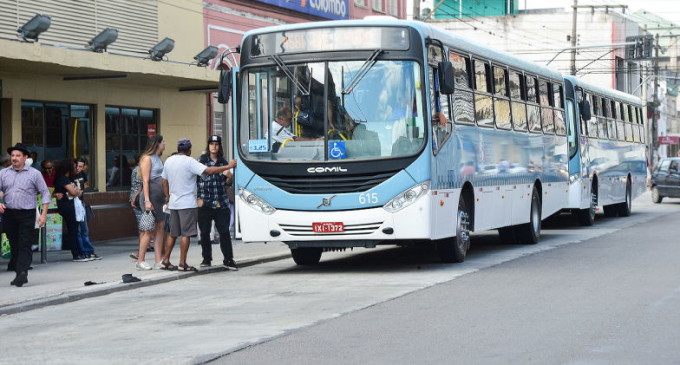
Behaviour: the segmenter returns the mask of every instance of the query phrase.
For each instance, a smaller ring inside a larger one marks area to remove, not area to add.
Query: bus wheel
[[[501,243],[506,244],[516,244],[517,242],[516,227],[514,226],[511,226],[507,227],[503,227],[498,229],[498,231]]]
[[[617,206],[618,214],[621,217],[627,217],[631,215],[632,207],[632,191],[630,182],[628,182],[626,188],[626,190],[625,201],[616,205]]]
[[[470,246],[470,214],[463,196],[461,196],[459,200],[456,225],[456,237],[442,239],[437,241],[437,247],[441,260],[445,262],[463,262],[465,259],[467,251]]]
[[[616,204],[612,204],[614,205],[609,205],[603,206],[604,215],[607,217],[616,217],[618,209],[617,208]]]
[[[291,249],[291,254],[293,259],[297,265],[313,265],[317,264],[320,260],[323,250],[322,248],[312,247],[302,247],[300,248]]]
[[[591,226],[594,224],[595,216],[595,210],[597,203],[596,204],[597,199],[597,195],[591,194],[590,204],[589,208],[583,209],[579,209],[577,212],[579,224],[582,226]]]
[[[532,194],[531,203],[530,219],[529,223],[524,224],[517,226],[516,232],[519,243],[524,244],[535,244],[540,240],[541,220],[541,204],[538,190],[534,187]]]
[[[663,197],[659,192],[658,188],[655,185],[652,189],[651,194],[653,203],[655,203],[657,204],[662,202]]]

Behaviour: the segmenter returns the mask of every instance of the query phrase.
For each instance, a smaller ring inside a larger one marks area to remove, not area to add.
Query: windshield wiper
[[[376,49],[365,61],[363,65],[359,69],[355,75],[350,81],[346,87],[342,91],[342,95],[350,94],[352,91],[365,75],[373,66],[376,62],[377,57],[384,51],[380,49]]]
[[[294,76],[288,67],[278,55],[271,55],[272,58],[281,69],[284,73],[298,88],[304,96],[309,96],[309,90],[300,83]]]

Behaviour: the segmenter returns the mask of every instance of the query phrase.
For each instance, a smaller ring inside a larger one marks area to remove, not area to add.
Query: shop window
[[[92,118],[94,108],[90,105],[84,105],[61,103],[49,103],[37,101],[22,101],[21,107],[22,141],[32,153],[34,162],[32,166],[41,171],[41,161],[50,159],[55,165],[64,159],[82,158],[86,159],[90,168],[89,171],[96,171],[91,158],[94,134],[93,128],[94,124]],[[91,186],[94,186],[93,176],[87,176]]]
[[[155,135],[158,131],[158,114],[156,110],[106,106],[105,110],[106,146],[106,184],[107,190],[129,189],[131,180],[131,173],[138,162],[139,155],[143,152],[149,137]]]

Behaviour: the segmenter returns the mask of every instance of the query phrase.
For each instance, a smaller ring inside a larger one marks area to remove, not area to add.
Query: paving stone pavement
[[[129,257],[130,253],[137,253],[138,241],[136,236],[131,238],[95,242],[95,251],[104,259],[85,262],[73,262],[70,251],[47,251],[47,264],[40,263],[40,252],[34,252],[32,268],[29,272],[28,283],[20,288],[8,284],[15,278],[15,273],[6,271],[9,260],[0,258],[0,315],[20,312],[57,304],[103,295],[118,291],[127,290],[177,280],[195,275],[199,275],[226,270],[221,264],[222,256],[218,243],[213,245],[213,266],[204,268],[198,267],[202,260],[201,249],[197,239],[193,239],[189,250],[187,263],[199,269],[198,273],[187,273],[161,270],[139,271],[135,268],[135,261]],[[280,242],[258,243],[244,243],[238,239],[233,241],[234,258],[240,269],[260,263],[290,257],[290,251],[286,245]],[[176,265],[179,260],[179,239],[171,255],[171,262]],[[122,283],[123,274],[131,274],[142,281],[131,283]],[[154,252],[147,252],[146,262],[153,265],[154,261]],[[86,282],[94,282],[94,285],[85,285]]]

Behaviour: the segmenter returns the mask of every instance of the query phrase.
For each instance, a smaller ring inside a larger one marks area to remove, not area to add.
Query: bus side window
[[[510,94],[512,105],[512,120],[514,129],[520,131],[527,131],[527,121],[526,104],[522,101],[526,99],[526,95],[524,77],[521,73],[511,70],[509,74],[509,80]]]
[[[481,60],[475,59],[473,63],[475,74],[475,119],[478,126],[487,127],[494,127],[494,122],[493,105],[492,101],[490,83],[491,76],[490,67],[488,64]]]
[[[455,90],[452,99],[452,112],[455,123],[462,124],[474,125],[475,121],[473,102],[473,95],[471,90],[472,80],[470,76],[470,58],[453,53],[450,53],[450,60],[454,68]]]
[[[579,98],[578,101],[579,109],[585,105],[580,101],[587,100],[590,107],[591,119],[592,117],[592,108],[591,99],[589,95],[584,92],[581,88],[577,88],[577,93]],[[580,127],[580,136],[587,136],[587,123],[581,116],[583,112],[579,110],[579,114],[577,117],[579,121]]]
[[[507,76],[507,70],[503,67],[497,66],[493,66],[494,86],[494,106],[496,127],[500,129],[511,129],[512,125],[511,122],[510,103],[508,99]]]
[[[540,108],[538,105],[537,80],[534,76],[526,76],[527,92],[527,112],[528,128],[530,132],[541,133],[542,131],[540,114]]]
[[[449,95],[442,94],[433,88],[431,95],[435,98],[439,98],[440,111],[436,111],[436,102],[433,98],[433,110],[432,133],[433,139],[432,148],[436,155],[448,139],[452,131],[452,126],[450,120]],[[432,85],[439,85],[439,80],[434,80],[439,77],[439,72],[430,66],[429,73],[429,77],[433,80]]]
[[[562,85],[555,83],[553,84],[554,100],[555,107],[554,112],[555,132],[559,135],[566,135],[566,126],[564,116],[563,93]]]
[[[598,121],[601,117],[601,98],[595,95],[591,94],[593,113],[591,118],[588,122],[588,136],[596,138],[598,137]]]
[[[551,107],[553,103],[552,98],[552,92],[548,92],[552,90],[551,84],[544,80],[539,80],[539,96],[541,107],[541,120],[542,128],[544,133],[552,134],[555,132],[554,125],[554,120],[553,111]]]

